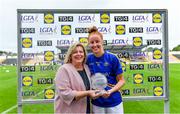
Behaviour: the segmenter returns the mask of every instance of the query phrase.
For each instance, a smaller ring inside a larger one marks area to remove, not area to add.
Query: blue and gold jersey
[[[97,57],[93,54],[89,54],[87,58],[87,65],[88,65],[92,75],[96,73],[101,73],[105,75],[107,79],[108,83],[108,85],[115,85],[117,83],[116,76],[123,73],[123,71],[120,63],[118,58],[113,54],[108,52],[105,52],[101,57]],[[92,103],[95,105],[102,107],[112,107],[117,105],[121,103],[122,102],[122,98],[120,92],[113,92],[110,97],[106,98],[100,97],[98,99],[92,100]],[[108,86],[104,89],[107,90],[112,89],[110,88],[112,87]]]

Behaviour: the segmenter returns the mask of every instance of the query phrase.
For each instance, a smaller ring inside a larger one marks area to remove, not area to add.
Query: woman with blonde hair
[[[90,91],[91,86],[90,79],[90,72],[88,66],[85,64],[86,60],[86,55],[87,57],[86,51],[84,47],[81,43],[76,43],[69,47],[69,48],[65,58],[64,63],[58,70],[56,74],[55,81],[57,95],[55,99],[55,113],[81,113],[83,114],[90,113],[90,97],[93,98],[96,96],[95,92],[97,91],[91,90]]]

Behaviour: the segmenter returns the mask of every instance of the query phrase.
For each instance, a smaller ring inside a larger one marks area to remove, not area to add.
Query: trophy
[[[107,85],[107,80],[106,76],[101,73],[94,73],[96,74],[92,75],[91,79],[92,83],[92,88],[96,90],[100,90],[97,92],[96,91],[96,95],[98,92],[98,94],[102,94],[106,92],[104,89]]]

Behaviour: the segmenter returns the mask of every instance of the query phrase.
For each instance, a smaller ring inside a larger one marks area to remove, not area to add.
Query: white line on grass
[[[34,96],[33,95],[30,99],[29,97],[30,100],[35,97],[36,97],[44,92],[44,90],[43,90],[39,92]],[[54,86],[55,85],[50,85],[52,86],[48,86],[47,89],[48,89]]]
[[[15,105],[10,108],[1,113],[1,114],[5,114],[10,111],[17,107],[17,105]],[[36,95],[36,96],[40,95],[44,90],[40,92]],[[54,85],[52,85],[46,88],[50,88]]]
[[[10,111],[17,107],[17,105],[15,105],[10,108],[1,113],[1,114],[5,114]]]

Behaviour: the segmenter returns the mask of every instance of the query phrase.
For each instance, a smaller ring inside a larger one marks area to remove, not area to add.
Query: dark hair
[[[94,32],[98,32],[98,30],[96,26],[92,26],[94,27],[89,28],[88,32],[89,34]]]
[[[96,26],[92,26],[94,27],[89,28],[88,33],[89,33],[88,38],[89,40],[89,36],[92,34],[96,34],[100,35],[100,36],[102,39],[103,41],[103,37],[102,33],[99,32],[97,27]]]

